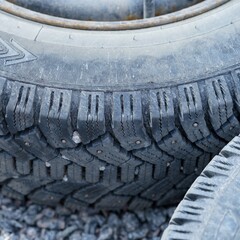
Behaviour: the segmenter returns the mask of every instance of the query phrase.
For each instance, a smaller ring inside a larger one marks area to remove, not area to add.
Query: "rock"
[[[69,240],[80,240],[82,237],[82,232],[81,231],[78,231],[74,232],[74,233],[70,235]]]
[[[83,240],[97,240],[97,237],[95,235],[91,234],[88,234],[84,233],[82,234],[80,239]]]
[[[135,231],[132,232],[128,234],[128,238],[129,240],[131,239],[135,240],[136,239],[144,239],[147,235],[149,231],[149,229],[147,225],[146,224],[144,225]]]
[[[46,216],[48,218],[53,218],[55,215],[55,211],[53,209],[49,208],[45,208],[45,210],[44,208],[42,212],[43,216]]]
[[[4,219],[0,220],[0,228],[1,232],[6,233],[10,233],[14,232],[14,228],[13,227],[8,220],[7,220],[3,218]]]
[[[113,237],[112,238],[113,234],[113,228],[107,225],[105,225],[101,227],[100,233],[98,239],[99,240],[111,240]]]
[[[42,229],[40,237],[40,239],[49,240],[56,240],[56,236],[57,232],[52,230],[50,230]]]
[[[10,220],[9,222],[14,228],[18,228],[19,229],[23,228],[23,225],[19,222],[15,220]]]
[[[57,230],[61,230],[65,228],[65,222],[63,220],[59,219],[50,219],[42,218],[44,219],[39,219],[37,222],[37,226],[40,228],[46,229]]]
[[[153,209],[155,210],[150,210],[146,212],[146,218],[149,223],[149,225],[150,229],[154,231],[160,228],[160,226],[166,222],[166,215],[165,217],[163,213],[161,213],[163,212],[157,209]]]
[[[63,239],[69,237],[72,233],[78,229],[78,227],[76,226],[71,226],[64,229],[64,230],[57,233],[57,238],[58,240]]]
[[[62,216],[67,216],[71,215],[71,211],[68,209],[60,205],[59,204],[56,208],[56,214]]]
[[[37,239],[38,233],[36,228],[30,227],[28,228],[27,228],[26,232],[26,236],[29,240],[33,240]]]
[[[143,223],[146,221],[145,212],[146,211],[136,211],[135,213],[139,220]]]
[[[108,225],[113,226],[118,226],[119,227],[122,223],[118,216],[114,213],[111,213],[109,216],[107,221]]]
[[[98,226],[102,226],[105,220],[105,218],[99,215],[95,215],[97,216],[91,217],[88,219],[84,228],[84,232],[87,233],[91,234],[95,234],[96,230]]]
[[[122,219],[123,223],[125,228],[128,233],[131,232],[132,232],[138,229],[140,225],[138,218],[132,213],[127,213],[129,212],[125,213]]]

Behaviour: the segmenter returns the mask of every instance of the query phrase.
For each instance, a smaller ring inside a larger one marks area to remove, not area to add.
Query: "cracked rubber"
[[[232,0],[222,6],[194,18],[160,27],[139,30],[106,32],[76,30],[53,27],[25,20],[0,11],[0,180],[3,194],[21,200],[30,199],[38,203],[53,205],[59,202],[70,208],[77,209],[90,206],[102,209],[137,209],[174,204],[180,201],[192,183],[212,158],[234,137],[240,133],[240,20],[240,1]]]
[[[162,240],[189,240],[193,239],[206,240],[229,239],[229,240],[240,239],[240,173],[240,137],[238,135],[227,145],[223,149],[207,166],[188,191],[183,199],[178,206],[173,215],[168,226],[163,235]]]

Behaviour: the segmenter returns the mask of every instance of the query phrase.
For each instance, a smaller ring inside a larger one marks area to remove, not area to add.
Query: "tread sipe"
[[[167,229],[166,229],[162,238],[164,240],[170,240],[177,239],[186,240],[195,239],[208,240],[227,239],[231,240],[240,238],[240,185],[240,137],[237,136],[216,156],[212,160],[193,184],[186,194],[184,198],[178,206],[174,213]]]
[[[219,152],[224,146],[229,141],[240,132],[239,115],[239,95],[240,77],[238,69],[206,79],[201,79],[196,82],[165,88],[118,92],[114,91],[83,91],[44,87],[14,81],[8,78],[0,77],[0,179],[3,193],[8,196],[22,200],[29,198],[38,203],[53,205],[60,202],[73,209],[89,206],[93,206],[103,209],[118,209],[122,208],[139,209],[155,205],[159,206],[178,202],[194,180],[201,172],[213,156]]]

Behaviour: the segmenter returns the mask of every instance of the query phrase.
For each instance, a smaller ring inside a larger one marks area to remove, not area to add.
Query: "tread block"
[[[10,176],[2,175],[0,171],[0,185],[3,185],[4,182],[10,178],[12,178]]]
[[[135,210],[136,209],[141,210],[151,208],[151,207],[153,203],[153,202],[148,200],[137,197],[135,197],[130,203],[128,208],[131,210]]]
[[[178,129],[178,128],[175,124],[175,117],[173,101],[173,97],[169,89],[160,89],[158,90],[150,91],[150,126],[152,130],[152,134],[160,149],[168,153],[172,156],[176,158],[184,159],[187,157],[191,158],[201,155],[201,150],[196,147],[184,137]]]
[[[123,148],[129,151],[131,150],[143,148],[149,146],[151,143],[151,141],[147,134],[145,129],[142,110],[141,93],[139,92],[114,92],[113,95],[113,100],[112,129],[116,138],[117,138]]]
[[[141,165],[141,161],[133,157],[125,150],[118,145],[110,135],[111,134],[107,134],[103,136],[98,140],[93,141],[92,143],[87,146],[87,150],[92,154],[99,158],[100,159],[112,165],[121,167],[121,181],[126,182],[133,181],[134,179],[134,173],[137,166]]]
[[[164,178],[165,177],[166,177],[168,169],[172,162],[177,161],[178,160],[173,160],[173,158],[170,162],[168,159],[162,159],[164,160],[160,162],[153,165],[154,166],[153,173],[153,178],[156,180],[160,180]]]
[[[13,190],[22,194],[25,195],[29,194],[29,193],[45,184],[49,183],[51,181],[46,181],[46,180],[41,182],[35,179],[31,176],[28,176],[17,179],[14,179],[10,181],[10,182],[6,185]]]
[[[89,204],[92,204],[96,202],[97,200],[111,191],[109,188],[104,185],[100,183],[92,185],[91,185],[85,188],[81,189],[75,193],[74,192],[73,198],[80,200]]]
[[[86,144],[104,134],[106,130],[105,127],[105,117],[104,112],[105,114],[104,105],[104,93],[102,92],[90,92],[82,91],[80,97],[80,102],[78,112],[78,116],[77,127],[79,131],[80,137],[83,143]]]
[[[135,196],[143,192],[147,189],[153,184],[157,181],[148,181],[144,183],[143,183],[139,181],[128,183],[127,183],[118,189],[114,191],[114,194],[119,195],[125,196],[123,195],[130,196]]]
[[[130,197],[124,196],[115,196],[111,194],[109,194],[100,199],[95,205],[96,208],[100,209],[115,210],[122,209],[126,207],[128,202],[130,199]]]
[[[200,90],[197,83],[186,84],[178,87],[180,117],[180,121],[183,128],[189,140],[194,143],[200,148],[207,152],[215,153],[225,146],[225,142],[214,136],[210,131],[206,123],[205,118],[205,112],[203,108],[200,94]]]
[[[30,153],[38,158],[39,158],[44,161],[48,161],[54,158],[58,155],[57,151],[48,144],[45,139],[37,128],[32,129],[24,131],[24,132],[17,135],[15,137],[16,142],[23,148]]]
[[[175,158],[182,159],[190,159],[195,158],[201,155],[202,154],[202,150],[199,150],[201,149],[195,147],[185,139],[177,129],[176,129],[171,132],[170,132],[168,136],[165,137],[159,142],[158,143],[159,148],[166,152],[167,152]]]
[[[46,164],[42,161],[38,159],[37,159],[33,161],[33,175],[36,179],[40,181],[41,180],[50,179],[51,177],[50,173],[50,169],[48,168],[47,168]]]
[[[148,163],[145,163],[139,167],[139,171],[137,177],[137,179],[133,182],[128,183],[115,190],[114,193],[120,195],[126,195],[135,196],[137,195],[152,185],[156,182],[152,177],[153,173],[153,165]]]
[[[211,154],[205,153],[203,154],[197,158],[195,159],[190,160],[192,161],[187,160],[183,161],[183,173],[186,174],[190,174],[195,172],[196,174],[200,174],[204,168],[205,168],[212,158]]]
[[[133,154],[143,160],[147,162],[149,162],[153,164],[154,168],[151,173],[154,179],[158,180],[165,177],[166,173],[167,166],[174,160],[174,158],[166,154],[153,144],[153,145],[150,146],[144,149],[139,150],[135,150]]]
[[[174,184],[170,182],[168,178],[166,178],[162,180],[157,182],[147,189],[141,194],[141,196],[147,199],[156,201],[160,199],[161,197],[159,193],[159,192],[163,193],[167,193],[170,189],[171,190]]]
[[[94,156],[90,154],[82,144],[76,148],[72,149],[65,149],[60,151],[63,158],[80,165],[83,166],[84,166],[90,162],[94,160]]]
[[[58,181],[57,182],[51,183],[47,185],[46,185],[45,189],[50,192],[53,192],[61,194],[66,196],[67,195],[80,188],[85,186],[87,184],[82,184],[66,182]]]
[[[180,181],[186,177],[186,174],[184,174],[184,169],[182,165],[183,160],[178,160],[177,158],[174,162],[173,160],[168,167],[167,172],[167,176],[168,180],[174,184],[175,185],[179,183]]]
[[[179,183],[177,183],[175,187],[177,188],[175,189],[184,189],[184,190],[188,188],[188,187],[192,185],[192,184],[196,179],[198,176],[197,174],[193,173],[189,175],[184,178],[183,180],[179,181]]]
[[[18,176],[19,174],[16,169],[16,159],[14,158],[10,155],[4,152],[0,152],[0,174],[1,178],[3,176],[11,177]]]
[[[236,107],[238,111],[239,113],[240,111],[240,69],[235,69],[237,70],[232,71],[233,84],[234,100],[235,105],[236,103]]]
[[[125,184],[124,185],[115,191],[114,190],[114,194],[119,195],[135,196],[143,191],[144,191],[145,187],[146,186],[141,185],[139,182],[133,182]],[[148,186],[151,184],[149,182],[149,185],[145,184]]]
[[[8,104],[7,103],[6,110],[6,120],[8,127],[9,131],[14,134],[19,131],[22,131],[34,125],[35,102],[36,85],[25,84],[16,82],[11,82],[11,93]]]
[[[91,144],[87,145],[87,150],[93,155],[106,162],[114,165],[115,166],[119,166],[130,160],[130,155],[125,149],[121,148],[117,142],[109,135],[111,134],[107,134],[103,136],[98,140],[93,141]]]
[[[197,83],[191,83],[193,84],[182,85],[178,87],[178,94],[179,102],[178,100],[180,115],[180,120],[181,124],[189,139],[193,142],[194,142],[203,138],[211,134],[206,124],[204,117],[205,117],[198,85]]]
[[[62,180],[65,175],[67,172],[67,166],[69,163],[70,162],[62,158],[58,157],[57,157],[48,162],[50,170],[51,178],[55,180]]]
[[[129,182],[134,181],[136,175],[139,170],[139,166],[143,163],[142,162],[136,159],[132,158],[127,162],[123,163],[121,166],[121,181],[124,182]]]
[[[103,162],[97,159],[94,159],[93,161],[87,164],[86,163],[85,170],[85,180],[90,183],[95,183],[99,182],[100,178],[100,175],[101,169],[106,167],[106,164]]]
[[[104,176],[105,175],[101,173],[106,169],[106,164],[103,162],[97,159],[93,159],[93,161],[86,163],[82,164],[81,166],[74,164],[72,164],[68,165],[66,171],[65,171],[68,178],[68,180],[72,182],[76,180],[78,182],[96,183],[103,180]]]
[[[71,197],[67,197],[64,203],[65,207],[66,207],[74,211],[79,210],[85,210],[88,206],[88,204],[84,202],[82,202],[78,200],[74,199]]]
[[[190,174],[194,173],[198,175],[201,173],[204,168],[205,168],[212,158],[211,154],[207,153],[203,153],[202,155],[196,158],[191,160],[182,160],[181,163],[181,170],[183,173],[184,174]]]
[[[42,188],[43,189],[36,190],[33,194],[29,195],[29,198],[33,201],[39,204],[49,205],[52,206],[56,206],[64,196],[61,194],[50,192]]]
[[[118,181],[118,174],[117,167],[116,167],[112,165],[109,165],[101,169],[101,173],[102,177],[101,182],[102,184],[107,186],[110,189],[114,189],[119,186],[123,184]]]
[[[31,170],[31,161],[25,160],[27,161],[23,160],[16,159],[16,168],[18,172],[22,175],[26,175],[30,174]]]
[[[0,148],[4,150],[10,154],[11,155],[21,160],[30,160],[34,159],[34,156],[33,156],[22,148],[20,145],[18,145],[11,135],[6,135],[8,136],[1,136],[0,139]]]
[[[211,154],[206,153],[204,154],[198,158],[197,166],[196,170],[196,174],[200,175],[204,169],[209,163],[213,157],[213,155]]]
[[[1,193],[5,196],[9,198],[17,199],[21,201],[24,201],[25,197],[24,195],[12,189],[6,185],[5,184],[2,188]]]
[[[207,152],[215,154],[217,154],[226,144],[227,143],[213,135],[210,135],[200,140],[195,142],[196,145],[200,148]]]
[[[161,150],[154,144],[153,144],[148,147],[142,149],[136,150],[133,151],[133,155],[134,155],[139,158],[143,160],[144,161],[154,164],[158,164],[162,161],[172,161],[173,159],[174,158],[166,154]]]
[[[80,183],[84,182],[85,179],[83,179],[83,171],[82,167],[76,164],[71,164],[69,165],[68,165],[67,169],[67,173],[68,181],[71,182]]]
[[[153,178],[154,165],[147,163],[145,163],[138,167],[139,171],[137,177],[137,179],[144,183],[148,182],[149,181],[151,182]]]
[[[159,142],[164,137],[168,136],[170,131],[171,132],[176,128],[175,123],[175,117],[173,101],[173,97],[171,92],[170,89],[160,89],[158,90],[154,90],[150,91],[150,125],[152,132],[152,134],[156,142]]]
[[[213,127],[216,133],[221,137],[229,141],[234,137],[239,134],[240,130],[240,125],[237,119],[234,115],[233,110],[233,100],[230,92],[226,82],[225,76],[220,76],[206,81],[209,83],[207,89],[208,99],[208,103],[210,120]]]
[[[77,146],[73,139],[74,133],[71,124],[71,118],[70,114],[71,110],[71,105],[72,91],[68,90],[55,89],[51,88],[45,88],[42,98],[42,102],[41,104],[39,124],[40,128],[47,140],[50,145],[56,148],[73,148]]]
[[[157,206],[171,205],[175,205],[181,201],[186,193],[189,187],[185,189],[173,189],[169,191],[165,194],[161,196],[157,202]]]
[[[6,121],[5,120],[4,111],[3,111],[5,107],[5,101],[4,103],[6,96],[5,97],[6,93],[4,90],[4,86],[5,87],[7,80],[6,82],[6,78],[0,77],[0,136],[3,135],[4,135],[8,134],[9,130],[8,130]]]

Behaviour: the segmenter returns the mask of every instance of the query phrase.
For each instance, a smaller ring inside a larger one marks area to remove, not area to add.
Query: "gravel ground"
[[[155,240],[160,239],[164,229],[166,228],[169,220],[174,211],[175,207],[150,209],[144,211],[128,212],[108,212],[102,211],[100,212],[93,209],[88,209],[78,212],[71,212],[67,209],[57,205],[56,208],[44,207],[28,202],[24,204],[20,202],[6,198],[0,195],[0,240],[10,240],[14,239],[27,240],[39,239],[44,240],[61,240],[65,239],[74,240],[108,240],[148,239]]]

